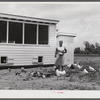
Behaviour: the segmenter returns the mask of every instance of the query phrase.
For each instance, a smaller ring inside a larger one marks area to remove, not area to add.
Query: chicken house
[[[56,29],[56,25],[59,21],[58,20],[54,20],[48,19],[38,18],[23,16],[8,14],[6,14],[0,13],[0,66],[5,66],[30,65],[51,65],[55,63],[55,50],[57,38],[55,37],[57,36]],[[73,45],[73,39],[69,40]],[[71,49],[72,53],[73,53],[73,48]],[[71,63],[74,61],[70,61]],[[71,37],[70,35],[69,37]],[[73,57],[72,55],[71,57]]]

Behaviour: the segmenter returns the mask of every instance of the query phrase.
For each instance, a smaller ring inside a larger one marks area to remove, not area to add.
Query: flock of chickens
[[[86,68],[85,69],[83,65],[80,65],[78,62],[77,64],[69,64],[66,67],[71,70],[71,69],[75,69],[81,72],[81,73],[83,73],[83,74],[88,74],[89,72],[96,72],[96,69],[94,69],[92,66],[88,66],[88,70]],[[64,70],[63,71],[60,71],[57,69],[55,70],[55,72],[57,76],[66,76],[67,73],[67,71]],[[99,70],[100,71],[100,69]],[[56,68],[56,67],[55,67]],[[89,71],[88,71],[89,70]]]
[[[26,77],[24,80],[29,80],[31,78],[32,79],[33,77],[44,78],[42,79],[47,78],[48,78],[52,76],[55,76],[56,74],[57,77],[66,76],[66,75],[68,71],[64,70],[63,71],[59,71],[56,66],[52,66],[54,67],[52,69],[54,70],[50,70],[42,71],[43,70],[39,71],[32,71],[28,72],[24,67],[21,67],[20,71],[16,72],[14,72],[14,75],[19,76],[23,76],[23,73],[28,75]],[[70,64],[66,66],[66,69],[74,70],[72,69],[82,70],[80,71],[84,74],[88,74],[91,70],[91,72],[96,72],[96,70],[92,67],[90,66],[88,67],[89,71],[86,69],[85,69],[83,65],[77,64]],[[8,73],[6,72],[11,72],[11,70],[9,67],[8,69],[4,74]]]
[[[73,65],[69,64],[68,66],[69,68],[73,67],[79,69],[79,70],[83,69],[83,73],[86,74],[90,73],[87,71],[88,70],[84,68],[83,65],[79,65],[78,63],[76,64],[71,64]],[[93,72],[97,72],[96,71],[92,66],[89,66],[88,69]]]

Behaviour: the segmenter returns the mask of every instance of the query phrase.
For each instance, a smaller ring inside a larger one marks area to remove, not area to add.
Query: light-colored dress
[[[57,58],[55,64],[57,66],[64,66],[64,60],[65,48],[64,46],[60,47],[60,46],[56,48],[57,56]]]

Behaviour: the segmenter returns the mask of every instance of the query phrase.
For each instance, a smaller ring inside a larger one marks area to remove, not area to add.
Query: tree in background
[[[75,48],[74,53],[77,54],[81,54],[81,51],[80,47],[76,47],[78,48]]]
[[[93,54],[97,53],[95,51],[96,49],[94,44],[92,44],[90,45],[91,51],[91,53]]]
[[[84,47],[85,53],[86,54],[90,54],[92,51],[91,44],[87,41],[85,41],[84,43],[85,49]]]
[[[96,41],[95,46],[95,52],[96,54],[100,54],[100,46]]]
[[[84,41],[83,43],[85,47],[84,50],[81,50],[80,47],[75,48],[74,53],[77,54],[100,54],[100,47],[99,43],[91,44],[87,41]]]

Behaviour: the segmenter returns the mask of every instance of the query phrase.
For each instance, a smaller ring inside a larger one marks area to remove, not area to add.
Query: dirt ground
[[[34,77],[27,80],[24,79],[26,79],[29,72],[33,70],[35,70],[39,71],[41,69],[39,68],[31,68],[29,69],[24,69],[28,72],[24,73],[22,73],[20,77],[20,75],[15,75],[15,72],[20,72],[20,69],[11,69],[11,71],[10,73],[7,69],[3,70],[0,70],[0,89],[3,90],[100,90],[100,83],[99,79],[100,79],[98,76],[99,76],[99,72],[95,73],[92,73],[88,75],[84,75],[80,72],[76,72],[74,69],[73,72],[69,73],[68,74],[65,78],[64,80],[64,77],[62,77],[57,80],[57,76],[52,76],[48,78],[44,78],[44,80],[41,76],[40,78],[38,77]],[[50,67],[48,68],[43,68],[44,70],[48,69],[49,70],[54,68]]]
[[[68,70],[65,68],[67,72],[67,74],[64,80],[64,77],[62,77],[57,80],[57,76],[53,75],[47,78],[37,77],[27,77],[29,73],[29,72],[36,71],[40,71],[42,67],[34,68],[25,69],[26,71],[26,73],[21,73],[21,75],[15,75],[16,72],[20,72],[21,71],[20,67],[19,69],[11,69],[11,71],[7,71],[9,70],[7,69],[0,70],[0,89],[3,90],[100,90],[100,77],[99,66],[100,60],[99,58],[95,58],[95,60],[93,56],[92,58],[90,57],[75,57],[75,62],[79,62],[84,65],[84,66],[88,71],[88,66],[90,65],[94,67],[96,70],[96,72],[89,72],[89,74],[83,74],[81,69],[80,71],[75,69],[69,70]],[[54,68],[52,67],[44,67],[46,68],[42,68],[43,71],[46,72],[48,70],[54,73]]]

